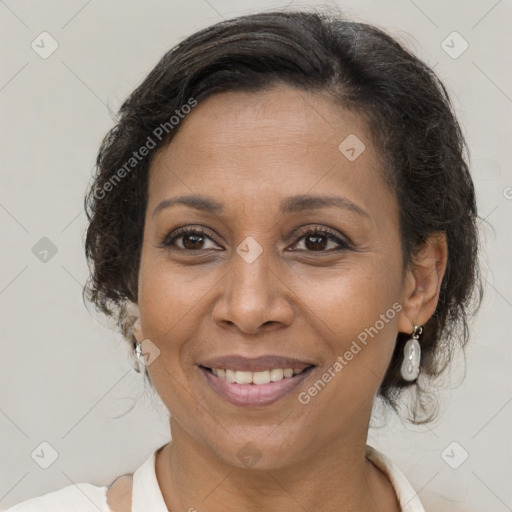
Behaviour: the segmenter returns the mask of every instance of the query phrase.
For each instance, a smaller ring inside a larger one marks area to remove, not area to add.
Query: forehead
[[[276,196],[303,194],[313,189],[317,193],[331,192],[335,189],[358,195],[361,201],[369,200],[376,187],[383,188],[384,182],[377,153],[369,137],[365,122],[361,116],[336,104],[325,94],[308,92],[285,85],[280,85],[264,91],[252,92],[229,92],[216,94],[199,103],[182,122],[171,144],[159,151],[152,163],[150,173],[150,202],[154,203],[170,193],[200,193],[242,195],[249,201],[256,189],[266,199]]]

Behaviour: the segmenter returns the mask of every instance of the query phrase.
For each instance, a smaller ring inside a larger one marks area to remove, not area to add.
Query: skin
[[[255,93],[233,92],[217,94],[200,103],[183,122],[171,144],[157,153],[151,164],[138,293],[139,320],[133,332],[139,341],[148,339],[161,350],[159,355],[148,367],[151,380],[171,414],[172,441],[157,453],[156,475],[169,510],[232,511],[295,511],[299,510],[398,511],[399,506],[388,478],[365,458],[365,446],[373,401],[389,364],[398,332],[412,333],[413,325],[424,325],[435,310],[446,263],[446,240],[441,234],[430,238],[407,269],[402,260],[396,197],[384,180],[382,166],[362,118],[335,104],[326,96],[281,85]],[[207,385],[197,365],[206,358],[234,353],[249,357],[272,353],[314,362],[315,369],[298,389],[268,407],[244,408],[228,403]],[[361,331],[374,324],[396,302],[403,308],[306,406],[298,402],[298,392],[307,390],[346,351]],[[340,196],[358,205],[364,215],[344,207],[331,206],[286,213],[280,211],[281,200],[300,194]],[[163,200],[191,194],[205,196],[223,204],[223,213],[204,212],[179,204],[152,214]],[[355,134],[367,147],[355,161],[349,161],[337,147],[350,134]],[[163,248],[162,241],[181,226],[202,227],[208,236],[196,243],[187,234]],[[250,235],[264,251],[250,264],[237,254],[236,247]],[[330,228],[346,245],[305,234],[297,237],[298,229]],[[250,441],[261,457],[252,467],[246,467],[236,454]]]

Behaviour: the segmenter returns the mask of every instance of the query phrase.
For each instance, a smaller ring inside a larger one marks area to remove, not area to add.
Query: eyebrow
[[[346,209],[365,217],[370,218],[370,215],[361,207],[347,198],[338,196],[299,195],[285,199],[281,206],[282,213],[292,213],[307,210],[312,210],[321,208],[334,206],[339,208]]]
[[[347,198],[336,196],[302,195],[297,195],[285,199],[281,204],[281,211],[284,213],[294,213],[306,210],[311,210],[334,206],[339,208],[346,209],[364,217],[370,218],[370,215],[362,208]],[[184,205],[199,211],[216,214],[220,214],[224,211],[223,204],[205,196],[195,195],[188,195],[166,199],[157,205],[153,212],[153,217],[163,210],[176,205]]]
[[[197,210],[217,214],[221,213],[223,210],[222,204],[210,198],[204,196],[194,195],[188,195],[186,196],[181,196],[164,200],[155,207],[152,216],[154,216],[161,211],[176,205],[184,205]]]

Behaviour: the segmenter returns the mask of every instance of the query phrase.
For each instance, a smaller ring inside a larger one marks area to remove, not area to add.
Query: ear
[[[144,337],[143,337],[140,319],[138,317],[134,324],[133,329],[133,334],[136,339],[139,343],[143,341]]]
[[[137,304],[133,304],[130,309],[130,313],[136,318],[132,328],[132,331],[134,336],[138,342],[142,342],[144,338],[142,333],[142,329],[140,319],[140,314],[139,309]]]
[[[398,328],[400,332],[411,333],[415,325],[425,325],[434,313],[437,306],[443,277],[446,269],[448,252],[445,232],[436,232],[429,237],[412,259],[406,271],[405,282],[402,299],[402,310],[399,317]]]

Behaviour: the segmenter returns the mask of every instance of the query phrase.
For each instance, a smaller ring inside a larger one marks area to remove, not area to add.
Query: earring
[[[142,344],[138,341],[136,341],[136,345],[134,351],[135,356],[138,360],[142,362],[142,358],[141,360],[142,354]]]
[[[137,373],[142,373],[144,370],[145,365],[144,365],[142,353],[142,345],[143,344],[138,341],[136,341],[134,352],[135,357],[137,361],[135,366],[134,369]]]
[[[137,373],[140,373],[144,366],[142,356],[142,345],[140,341],[135,340],[135,347],[133,351],[135,357],[137,361],[134,368]],[[140,321],[140,317],[137,317],[132,327],[132,334],[135,339],[135,334],[133,333],[137,330],[140,330],[141,326]]]
[[[423,326],[415,326],[410,339],[406,343],[404,349],[404,359],[401,368],[401,374],[403,379],[410,382],[416,380],[419,374],[421,354],[421,347],[418,341],[423,331]]]

